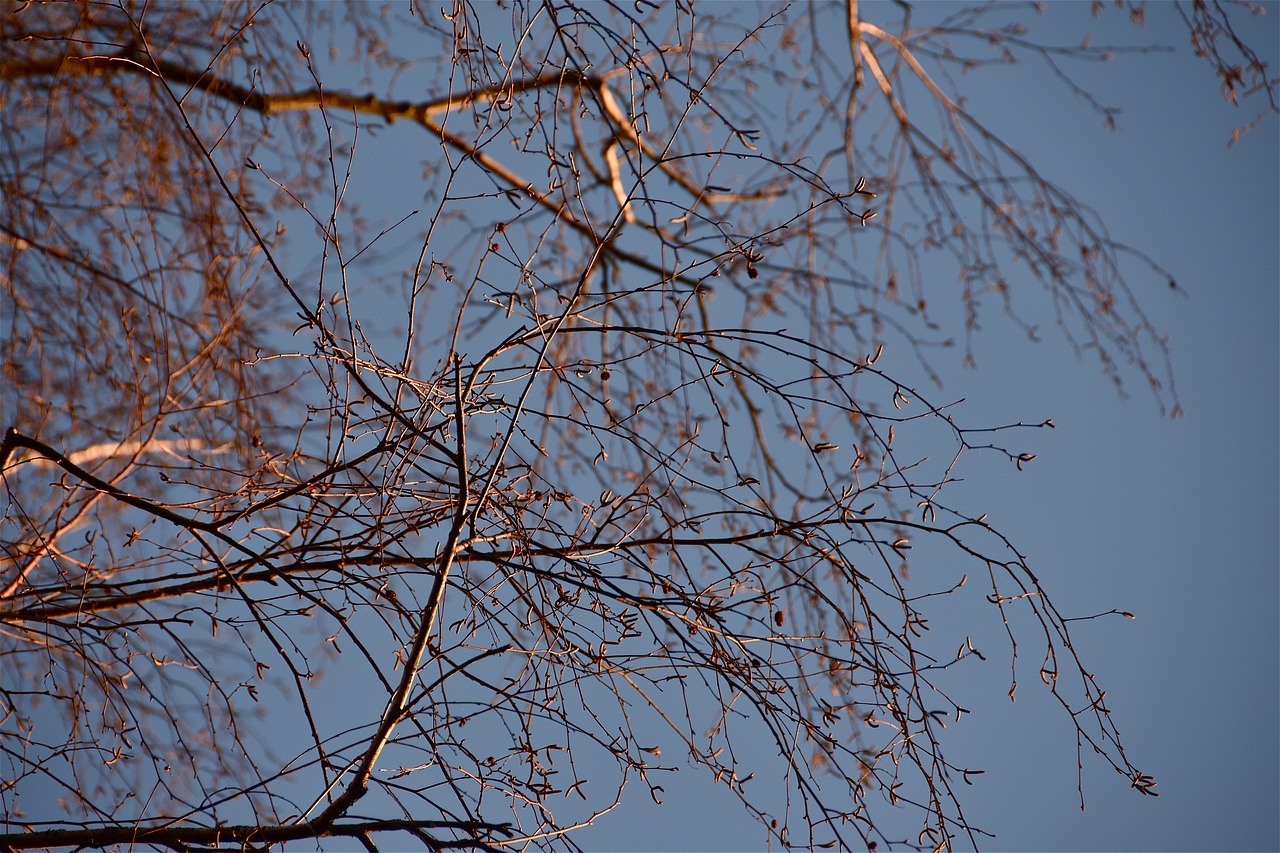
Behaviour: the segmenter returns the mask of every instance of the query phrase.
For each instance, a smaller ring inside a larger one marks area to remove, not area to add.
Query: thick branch
[[[503,87],[481,87],[459,94],[419,102],[386,100],[370,94],[360,95],[317,88],[281,94],[269,94],[239,85],[208,72],[197,70],[136,53],[107,56],[70,57],[22,62],[0,61],[0,80],[9,81],[30,77],[73,74],[97,75],[130,72],[156,77],[195,89],[265,115],[313,109],[333,110],[378,116],[390,123],[400,118],[414,121],[531,200],[554,213],[561,221],[595,241],[598,237],[591,225],[579,219],[568,205],[535,188],[533,184],[459,136],[446,131],[433,117],[483,102],[508,98],[518,93],[543,88],[583,88],[603,92],[605,80],[567,68],[511,82]],[[610,244],[604,250],[615,258],[659,276],[695,286],[695,282],[671,273],[659,264]],[[635,131],[624,123],[619,130],[630,137]],[[605,110],[612,117],[616,118],[614,111]]]
[[[464,821],[384,820],[337,824],[321,828],[314,822],[293,825],[177,826],[170,823],[152,827],[124,825],[78,830],[50,830],[0,835],[0,850],[8,851],[64,848],[104,848],[118,846],[153,845],[182,850],[196,845],[215,847],[228,846],[243,847],[272,845],[292,841],[325,837],[359,837],[372,832],[406,831],[421,837],[427,830],[440,829],[460,831],[472,834],[472,838],[453,840],[429,839],[433,849],[495,849],[477,836],[512,835],[511,825]]]

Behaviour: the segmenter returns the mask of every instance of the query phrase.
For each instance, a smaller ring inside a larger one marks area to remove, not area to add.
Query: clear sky
[[[979,69],[962,79],[972,112],[1031,159],[1044,175],[1098,211],[1114,238],[1143,251],[1177,276],[1178,290],[1134,267],[1133,282],[1154,325],[1168,332],[1182,418],[1165,418],[1137,375],[1129,375],[1131,397],[1121,398],[1091,359],[1078,357],[1053,330],[1052,308],[1026,288],[1019,306],[1045,329],[1037,345],[996,311],[989,311],[973,346],[977,369],[962,368],[960,354],[938,357],[947,399],[964,398],[969,423],[1056,422],[1023,440],[1039,458],[1019,472],[1008,462],[972,454],[956,494],[1014,540],[1065,615],[1081,617],[1116,609],[1135,613],[1074,623],[1076,648],[1103,687],[1132,763],[1157,778],[1159,798],[1143,797],[1093,755],[1083,755],[1086,811],[1077,794],[1076,744],[1070,722],[1025,665],[1016,703],[1009,702],[1008,643],[979,593],[963,608],[944,606],[933,629],[970,634],[988,659],[954,671],[971,714],[949,728],[948,755],[958,764],[987,771],[964,790],[969,821],[997,835],[983,846],[992,850],[1280,850],[1280,486],[1280,124],[1274,114],[1230,149],[1231,130],[1252,119],[1259,105],[1225,105],[1210,67],[1190,56],[1187,33],[1172,4],[1152,4],[1142,29],[1113,7],[1095,21],[1087,3],[1059,3],[1023,17],[1040,40],[1074,46],[1090,31],[1095,43],[1172,45],[1175,53],[1119,54],[1111,63],[1076,67],[1073,73],[1107,104],[1122,108],[1114,133],[1044,69],[1028,65]],[[574,837],[587,850],[755,850],[765,845],[765,832],[695,768],[663,781],[666,803],[659,807],[636,785],[627,803]],[[357,148],[354,184],[371,219],[394,222],[408,212],[391,181],[423,160],[421,129],[402,122]],[[1237,15],[1245,38],[1280,72],[1280,5],[1268,2],[1264,18]],[[954,290],[958,270],[936,257],[924,266],[926,286]],[[880,366],[893,375],[910,375],[913,357],[889,351]],[[364,92],[362,81],[335,74],[325,86]],[[954,6],[919,3],[914,14],[920,22]],[[869,20],[892,8],[863,2]],[[903,816],[900,835],[919,822],[915,812]],[[929,572],[923,560],[912,565],[913,577]],[[423,97],[422,87],[392,96]]]
[[[1020,473],[994,465],[971,487],[995,524],[1015,537],[1065,613],[1083,615],[1119,608],[1138,616],[1078,623],[1076,640],[1087,663],[1102,682],[1131,760],[1158,779],[1159,798],[1143,797],[1091,755],[1084,755],[1086,811],[1076,791],[1076,742],[1059,709],[1024,679],[1015,704],[1007,701],[1008,665],[997,651],[981,673],[967,668],[964,676],[989,679],[988,700],[951,730],[956,760],[988,770],[967,793],[971,820],[999,835],[984,846],[993,850],[1280,850],[1280,721],[1277,521],[1280,256],[1280,155],[1275,115],[1229,150],[1230,132],[1257,112],[1224,104],[1210,68],[1190,56],[1187,33],[1170,4],[1152,4],[1141,30],[1114,8],[1095,21],[1086,3],[1049,3],[1044,17],[1024,16],[1038,38],[1070,46],[1092,31],[1095,43],[1171,45],[1177,53],[1120,55],[1111,63],[1079,69],[1106,103],[1123,109],[1114,133],[1045,73],[1028,65],[975,72],[966,82],[972,110],[1032,158],[1045,174],[1097,209],[1115,238],[1145,251],[1176,275],[1185,297],[1146,281],[1145,306],[1156,326],[1168,331],[1183,418],[1163,419],[1141,381],[1121,400],[1091,361],[1079,359],[1052,333],[1033,346],[1011,325],[992,318],[976,342],[977,370],[949,369],[947,395],[967,398],[970,418],[1004,421],[1053,419],[1059,428],[1032,436],[1038,459]],[[583,839],[588,849],[754,849],[762,843],[757,829],[692,790],[659,809],[643,804]],[[1242,30],[1278,71],[1280,6],[1271,3]],[[943,284],[955,281],[955,269],[940,265],[930,272]],[[918,19],[934,9],[917,4]]]
[[[1056,422],[1027,439],[1039,458],[1020,473],[998,460],[975,459],[963,488],[968,502],[1014,539],[1066,615],[1085,616],[1116,608],[1136,614],[1076,623],[1076,647],[1103,687],[1132,762],[1158,780],[1159,798],[1143,797],[1093,755],[1083,755],[1086,811],[1080,810],[1074,734],[1062,711],[1035,682],[1034,667],[1021,673],[1017,703],[1010,703],[1007,647],[991,614],[959,609],[947,614],[951,630],[971,633],[989,662],[962,670],[971,715],[949,729],[951,756],[958,764],[987,770],[966,793],[969,820],[998,835],[984,844],[991,850],[1272,850],[1280,848],[1278,633],[1278,369],[1280,185],[1275,115],[1229,150],[1230,132],[1257,112],[1224,104],[1211,68],[1190,56],[1187,33],[1171,4],[1152,4],[1142,29],[1113,7],[1094,20],[1086,3],[1049,3],[1044,15],[1021,14],[1041,41],[1074,46],[1090,31],[1095,44],[1169,45],[1175,53],[1119,54],[1109,63],[1071,68],[1108,105],[1122,108],[1114,133],[1043,68],[1027,65],[976,70],[963,80],[971,111],[1030,158],[1044,175],[1099,211],[1113,237],[1148,254],[1177,277],[1180,292],[1150,275],[1132,279],[1154,325],[1169,332],[1182,418],[1165,419],[1138,375],[1129,374],[1131,397],[1122,400],[1092,360],[1077,357],[1053,329],[1051,308],[1024,288],[1019,305],[1046,330],[1037,345],[993,310],[975,344],[976,370],[940,358],[948,398],[966,397],[965,415],[972,423]],[[722,792],[692,770],[664,780],[666,803],[656,807],[643,789],[576,839],[588,850],[745,850],[762,848],[764,833]],[[420,160],[422,142],[412,128],[397,127],[363,155],[387,163]],[[1263,18],[1239,17],[1247,38],[1277,69],[1279,6],[1268,4]],[[935,260],[925,267],[926,281],[943,290],[956,282],[957,269]],[[883,367],[898,376],[913,369],[912,357],[888,352]],[[953,6],[916,4],[917,23]],[[366,210],[395,220],[409,208],[388,202],[386,211]],[[386,171],[385,199],[394,198],[398,171]],[[864,3],[864,15],[874,21],[878,6]]]

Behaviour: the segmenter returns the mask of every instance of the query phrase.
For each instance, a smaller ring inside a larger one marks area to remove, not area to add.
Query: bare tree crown
[[[1064,62],[1103,59],[1108,48],[1043,44],[999,7],[970,5],[920,24],[911,6],[640,3],[630,4],[28,4],[3,16],[0,68],[0,270],[5,296],[0,603],[0,847],[262,848],[329,837],[440,848],[574,847],[573,833],[636,795],[662,801],[668,772],[701,772],[728,788],[774,842],[803,847],[978,845],[958,790],[981,770],[950,763],[944,724],[967,713],[942,676],[992,652],[928,629],[938,597],[975,594],[974,617],[1007,625],[1011,696],[1028,675],[1059,700],[1085,759],[1114,768],[1145,794],[1155,785],[1126,755],[1100,686],[1076,655],[1067,624],[1014,542],[947,491],[977,449],[1022,468],[1024,433],[1053,423],[973,424],[941,387],[936,352],[970,345],[983,317],[1001,311],[1033,337],[1051,322],[1119,387],[1136,378],[1177,414],[1164,340],[1145,315],[1130,279],[1175,281],[1153,261],[1112,239],[1098,217],[971,112],[951,73],[994,61],[1045,61],[1072,87]],[[1239,11],[1196,2],[1184,14],[1196,50],[1219,72],[1225,97],[1276,106],[1276,81],[1229,22]],[[919,258],[951,252],[962,277],[952,296],[922,278]],[[886,800],[918,813],[919,835],[904,839],[885,827]],[[1022,320],[1021,292],[1047,292],[1054,316]],[[1113,110],[1079,89],[1107,122]]]

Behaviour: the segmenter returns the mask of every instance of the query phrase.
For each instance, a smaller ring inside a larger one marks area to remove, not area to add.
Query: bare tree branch
[[[966,817],[961,785],[983,771],[949,759],[943,723],[969,713],[956,676],[996,654],[937,622],[951,605],[1004,633],[1010,697],[1029,680],[1054,698],[1078,741],[1081,797],[1086,753],[1148,795],[1156,783],[1129,759],[1100,687],[1072,640],[1085,617],[1061,612],[1013,539],[951,489],[993,460],[1015,473],[1036,458],[1024,442],[1052,420],[971,424],[962,402],[943,396],[938,350],[974,340],[993,304],[1031,339],[1050,323],[1122,390],[1136,377],[1172,415],[1179,411],[1165,340],[1144,312],[1146,285],[1174,283],[1158,262],[1112,237],[1099,217],[985,120],[953,75],[985,63],[1037,61],[1106,123],[1116,111],[1072,76],[1072,61],[1101,62],[1113,47],[1045,43],[993,3],[928,16],[909,4],[871,8],[852,0],[841,6],[544,4],[427,6],[63,3],[24,6],[0,21],[0,278],[6,291],[4,513],[0,526],[0,723],[2,850],[139,845],[177,850],[274,847],[332,838],[483,850],[560,846],[637,795],[662,801],[665,773],[698,772],[727,790],[778,846],[946,849],[988,837]],[[1178,9],[1229,99],[1275,101],[1275,82],[1223,4]],[[922,276],[923,256],[949,253],[961,277],[952,303]],[[1046,296],[1046,316],[1024,316],[1032,288]]]

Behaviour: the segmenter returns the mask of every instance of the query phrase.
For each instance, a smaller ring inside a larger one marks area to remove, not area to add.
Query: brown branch
[[[411,690],[418,677],[434,624],[437,619],[464,528],[471,519],[470,482],[467,454],[465,414],[460,362],[455,360],[455,424],[457,431],[456,463],[459,479],[457,503],[454,518],[443,546],[441,560],[428,600],[418,616],[418,625],[409,650],[405,655],[402,676],[383,713],[377,729],[350,784],[330,804],[315,822],[320,826],[328,826],[343,816],[350,807],[366,793],[368,780],[373,774],[378,758],[388,742],[394,730],[404,717],[411,701]]]
[[[176,83],[266,115],[315,109],[334,110],[378,116],[391,123],[400,118],[415,122],[470,159],[593,241],[599,237],[589,223],[582,221],[567,204],[553,198],[497,160],[436,122],[433,117],[474,105],[541,88],[586,88],[597,92],[604,101],[611,102],[604,79],[567,68],[497,86],[480,87],[459,95],[420,101],[389,101],[370,94],[360,95],[316,88],[281,94],[268,94],[230,82],[208,71],[200,71],[162,60],[153,60],[138,51],[108,56],[80,56],[23,62],[0,61],[0,80],[10,81],[29,77],[73,74],[106,75],[122,72],[138,73]],[[639,255],[610,244],[604,248],[610,256],[660,277],[696,287],[697,282]],[[634,131],[624,123],[622,133],[634,139]],[[678,182],[690,192],[699,192],[686,180]],[[605,110],[610,117],[624,120],[619,111]]]
[[[473,834],[469,839],[446,840],[430,838],[433,849],[463,849],[494,850],[482,837],[497,835],[510,837],[513,833],[511,825],[471,821],[443,821],[403,819],[340,823],[322,826],[319,821],[287,825],[180,826],[169,822],[156,826],[111,825],[98,828],[70,830],[41,830],[0,835],[0,850],[9,851],[64,848],[104,848],[120,846],[151,845],[184,850],[196,845],[218,847],[228,845],[265,847],[286,842],[329,837],[357,837],[371,832],[404,831],[419,835],[428,830],[453,830]]]

